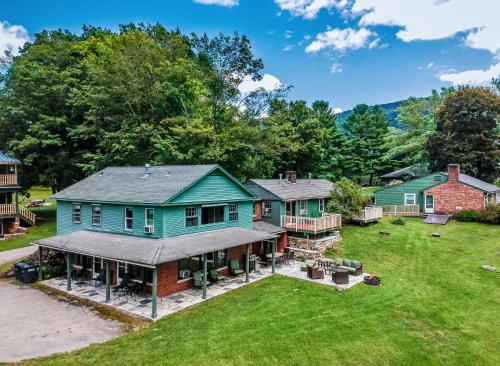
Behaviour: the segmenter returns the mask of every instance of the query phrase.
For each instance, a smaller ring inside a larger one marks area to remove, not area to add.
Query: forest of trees
[[[379,108],[361,104],[356,106],[345,122],[338,123],[328,102],[316,101],[309,105],[303,101],[290,101],[287,96],[290,86],[271,91],[262,89],[243,95],[238,88],[244,79],[262,79],[263,61],[253,55],[250,39],[237,33],[213,37],[183,34],[178,30],[170,31],[159,25],[128,24],[120,27],[118,32],[87,26],[80,35],[64,31],[43,31],[15,57],[8,54],[2,58],[0,78],[0,148],[22,160],[24,165],[22,180],[25,188],[35,185],[49,186],[56,191],[102,168],[114,165],[218,163],[242,180],[252,177],[274,177],[280,172],[292,169],[304,176],[308,173],[336,181],[342,177],[373,184],[378,175],[405,166],[427,165],[432,169],[443,169],[448,161],[461,163],[469,174],[493,182],[498,176],[500,103],[497,88],[463,88],[435,91],[427,98],[410,98],[398,108],[398,124],[405,128],[389,127],[385,113]]]

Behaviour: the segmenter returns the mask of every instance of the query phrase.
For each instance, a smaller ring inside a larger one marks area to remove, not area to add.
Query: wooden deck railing
[[[16,209],[15,204],[0,204],[0,215],[15,215],[16,213]]]
[[[16,205],[14,204],[0,204],[0,216],[11,216],[16,215]],[[21,206],[19,206],[19,215],[27,221],[28,221],[34,225],[36,222],[36,215],[31,211]]]
[[[315,234],[335,229],[341,227],[341,215],[337,214],[323,214],[323,216],[319,218],[314,218],[298,216],[281,216],[281,226],[289,230],[301,231],[310,232]]]
[[[368,222],[375,221],[382,218],[383,214],[383,208],[381,207],[365,207],[365,208],[360,214],[353,217],[354,222],[355,221]]]
[[[384,205],[378,207],[382,207],[384,216],[419,216],[420,212],[419,205]]]
[[[17,183],[17,174],[0,174],[0,185],[16,185]]]

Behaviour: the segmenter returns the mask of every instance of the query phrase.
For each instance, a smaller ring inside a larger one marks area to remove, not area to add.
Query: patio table
[[[285,254],[281,252],[276,252],[275,255],[275,257],[281,257]],[[271,259],[272,257],[272,253],[268,253],[267,255],[266,253],[266,257]]]
[[[336,283],[337,284],[349,284],[349,282],[348,271],[340,269],[335,269],[333,270],[332,271],[332,281]]]

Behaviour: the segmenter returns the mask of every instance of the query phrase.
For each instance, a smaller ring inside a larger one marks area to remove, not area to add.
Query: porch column
[[[248,243],[246,245],[246,250],[245,267],[246,279],[246,283],[249,283],[249,279],[250,263],[250,247]]]
[[[154,320],[157,316],[157,289],[158,285],[157,280],[157,269],[156,266],[153,270],[152,277],[153,284],[152,285],[152,314],[151,316]]]
[[[106,260],[106,298],[105,302],[108,303],[110,302],[111,286],[111,264],[110,260]]]
[[[276,254],[277,238],[275,238],[273,239],[272,248],[272,272],[274,275],[275,271],[275,260]]]
[[[207,297],[207,253],[203,254],[203,270],[202,289],[202,299],[206,299]]]
[[[39,281],[41,281],[43,280],[42,265],[42,261],[43,257],[42,248],[43,247],[39,246],[38,249],[39,266],[39,270],[38,277]]]
[[[16,215],[20,214],[19,213],[19,198],[18,191],[16,191],[15,193],[15,197],[16,205],[15,203]]]
[[[67,272],[67,291],[71,291],[72,290],[71,283],[72,278],[71,277],[72,273],[71,268],[71,260],[70,253],[68,252],[66,252],[66,256]]]

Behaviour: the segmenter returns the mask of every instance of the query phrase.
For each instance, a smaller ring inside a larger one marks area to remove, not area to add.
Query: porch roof
[[[153,239],[84,230],[37,240],[33,242],[43,247],[113,260],[121,261],[148,267],[153,267],[159,264],[218,250],[234,247],[245,244],[275,238],[276,235],[254,230],[234,227],[229,228],[179,236],[161,239]]]

